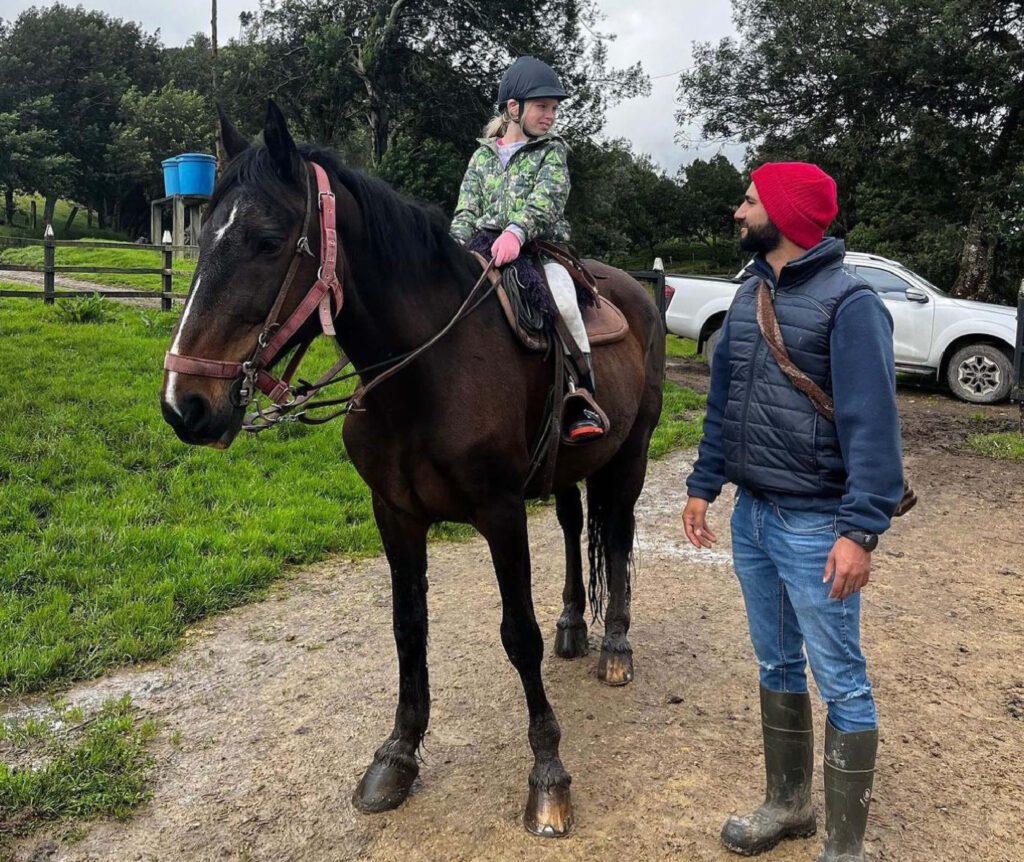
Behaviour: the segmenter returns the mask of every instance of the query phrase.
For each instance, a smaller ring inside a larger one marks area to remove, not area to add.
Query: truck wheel
[[[1007,397],[1011,388],[1013,368],[1011,361],[1000,348],[990,344],[973,344],[960,349],[952,357],[947,368],[947,382],[954,395],[964,401],[983,404],[997,403]]]
[[[721,335],[721,326],[709,334],[705,340],[703,350],[704,357],[710,373],[712,368],[713,356],[719,342]]]

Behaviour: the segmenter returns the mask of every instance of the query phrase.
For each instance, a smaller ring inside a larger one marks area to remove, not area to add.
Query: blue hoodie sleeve
[[[836,521],[839,534],[853,529],[880,535],[886,530],[903,493],[903,482],[900,426],[896,398],[892,319],[875,292],[864,290],[851,295],[837,310],[830,339],[832,384],[836,427],[848,478]]]
[[[723,322],[721,334],[713,357],[710,383],[703,426],[703,434],[698,450],[698,458],[686,483],[689,496],[696,497],[712,502],[716,499],[726,481],[724,454],[722,444],[722,418],[728,395],[730,371],[729,330],[728,314]]]

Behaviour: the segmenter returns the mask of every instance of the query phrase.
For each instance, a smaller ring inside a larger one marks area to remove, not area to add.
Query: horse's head
[[[300,157],[279,108],[269,103],[262,144],[251,146],[220,112],[220,131],[228,162],[216,186],[201,231],[199,257],[188,299],[173,337],[170,354],[179,358],[167,364],[161,394],[163,416],[183,442],[226,448],[241,428],[246,399],[240,395],[242,376],[212,376],[206,372],[223,362],[227,369],[250,360],[291,267],[296,267],[276,318],[281,321],[296,307],[317,276],[317,261],[312,255],[295,255],[310,205],[309,170]],[[317,248],[316,230],[309,230],[313,248]]]

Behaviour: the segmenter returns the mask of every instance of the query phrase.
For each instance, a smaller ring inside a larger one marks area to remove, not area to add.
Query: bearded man
[[[686,536],[697,548],[709,548],[718,540],[705,515],[727,481],[737,487],[731,522],[733,559],[745,603],[751,639],[760,669],[760,698],[767,787],[765,802],[748,814],[731,816],[721,830],[723,844],[743,856],[763,852],[785,838],[814,835],[817,818],[811,804],[814,729],[805,669],[808,661],[827,710],[824,763],[826,839],[818,862],[861,862],[877,745],[877,714],[860,641],[860,592],[870,579],[871,555],[904,494],[891,319],[880,299],[861,279],[844,269],[844,243],[823,235],[838,211],[835,181],[817,166],[804,163],[766,163],[754,171],[743,202],[736,211],[741,247],[754,253],[753,276],[737,290],[715,352],[702,443],[690,478],[683,519]],[[834,418],[830,421],[792,381],[762,334],[757,305],[763,282],[791,361],[833,400]]]

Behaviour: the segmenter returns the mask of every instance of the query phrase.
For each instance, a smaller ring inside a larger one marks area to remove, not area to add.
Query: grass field
[[[55,251],[55,262],[59,267],[76,265],[127,268],[158,268],[163,266],[162,253],[153,250],[139,249],[100,249],[65,247],[58,247]],[[67,278],[103,285],[130,287],[160,291],[162,278],[158,275],[66,273]],[[0,263],[43,267],[44,249],[40,246],[4,248],[0,243]],[[173,279],[173,292],[183,294],[187,293],[195,265],[194,261],[176,260],[172,266],[176,274]],[[25,289],[22,284],[17,289]]]
[[[4,391],[5,418],[0,429],[0,693],[26,692],[97,674],[113,665],[156,658],[172,649],[186,625],[252,598],[292,564],[307,563],[333,553],[372,554],[380,550],[367,492],[342,449],[338,424],[314,428],[295,426],[255,438],[243,435],[227,453],[180,444],[161,418],[158,401],[162,360],[175,315],[113,306],[109,323],[69,325],[55,321],[57,311],[30,301],[0,300],[0,367],[6,369]],[[667,384],[665,411],[651,448],[656,455],[697,440],[703,399]],[[333,362],[333,347],[325,341],[313,355],[314,365]]]
[[[968,445],[979,453],[990,457],[1016,461],[1024,461],[1024,434],[1012,432],[976,435],[969,438]]]
[[[110,229],[101,229],[97,227],[95,217],[93,226],[89,227],[86,209],[81,206],[69,231],[63,230],[74,203],[63,199],[58,199],[54,212],[53,225],[57,239],[80,239],[86,236],[102,238],[113,241],[131,241],[134,237],[129,238],[126,234]],[[43,222],[44,200],[39,194],[35,196],[15,194],[16,217],[13,225],[0,225],[0,236],[42,237],[45,226]],[[37,225],[34,231],[30,224],[30,204],[34,196],[37,206]]]
[[[672,335],[668,335],[666,339],[666,355],[669,357],[689,357],[696,355],[696,342],[691,339],[682,338]]]
[[[239,603],[270,582],[287,564],[308,561],[336,551],[368,553],[378,548],[366,492],[341,450],[336,427],[240,441],[228,454],[182,446],[163,424],[158,405],[161,360],[174,318],[172,314],[115,309],[112,323],[71,326],[55,324],[53,311],[31,302],[6,301],[0,308],[0,361],[8,371],[7,416],[0,439],[0,690],[16,692],[42,688],[56,681],[93,676],[109,665],[157,657],[168,652],[187,623]],[[286,438],[308,436],[300,447]]]
[[[157,728],[151,720],[140,719],[127,697],[109,701],[88,717],[81,709],[70,709],[58,703],[52,709],[16,722],[0,722],[0,851],[7,839],[30,831],[48,820],[89,817],[95,815],[126,816],[134,806],[149,797],[146,781],[153,759],[146,747]],[[71,840],[78,829],[74,828],[66,837]]]

